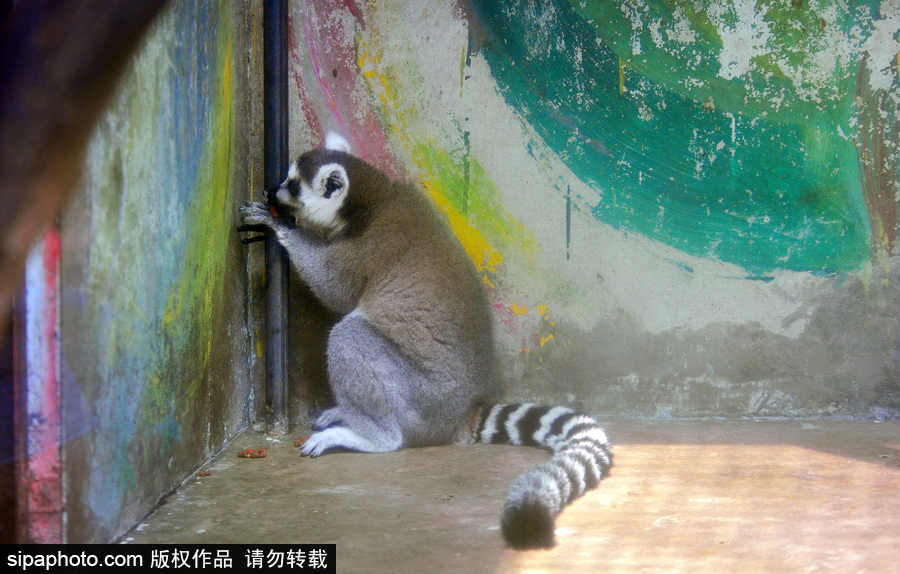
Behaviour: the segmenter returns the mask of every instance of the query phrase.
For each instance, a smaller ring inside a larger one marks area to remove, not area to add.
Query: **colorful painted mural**
[[[415,182],[441,208],[481,276],[495,313],[501,377],[510,398],[569,404],[603,416],[900,416],[900,260],[897,245],[900,7],[891,0],[750,0],[502,1],[298,0],[291,3],[291,152],[300,154],[334,129],[349,139],[354,152],[398,178]],[[61,220],[61,382],[65,453],[67,542],[109,542],[135,524],[158,500],[251,421],[262,350],[258,268],[253,249],[239,245],[236,206],[257,194],[261,172],[261,2],[193,1],[173,3],[142,48],[88,149],[83,189]]]
[[[543,398],[547,393],[579,400],[607,384],[620,390],[680,380],[666,396],[678,403],[692,380],[713,395],[743,376],[717,370],[717,358],[691,367],[663,354],[642,371],[645,356],[624,366],[638,340],[693,356],[712,330],[740,346],[750,324],[780,341],[819,340],[810,330],[823,303],[857,282],[895,284],[889,262],[897,240],[898,154],[898,68],[900,8],[892,1],[841,2],[836,0],[787,1],[747,0],[684,2],[678,0],[578,1],[362,2],[326,0],[295,3],[292,46],[293,95],[297,111],[293,152],[321,143],[327,130],[343,132],[358,154],[397,177],[417,181],[444,212],[478,268],[495,305],[499,344],[506,356],[506,375],[520,397]],[[734,409],[756,410],[752,396],[781,385],[768,370],[732,396],[747,403]],[[551,360],[576,380],[554,385],[541,369]],[[620,338],[597,335],[612,327],[625,330]]]
[[[236,134],[244,98],[233,76],[245,73],[244,56],[236,53],[236,16],[231,2],[176,2],[153,28],[152,34],[126,76],[119,95],[99,125],[88,152],[85,188],[69,208],[63,223],[63,341],[64,379],[71,406],[65,418],[90,423],[69,435],[71,541],[106,541],[129,527],[191,471],[247,424],[249,338],[241,335],[246,315],[245,270],[235,229],[235,207],[245,194],[246,151],[237,155],[243,140]]]
[[[897,6],[873,0],[846,9],[839,1],[773,3],[750,1],[692,3],[663,0],[620,2],[474,2],[470,11],[455,14],[472,25],[469,37],[459,36],[447,50],[458,52],[459,93],[463,94],[472,52],[485,58],[497,90],[535,136],[535,146],[553,152],[582,181],[598,192],[599,202],[580,206],[601,222],[657,240],[695,256],[734,264],[761,278],[779,270],[830,273],[857,269],[870,259],[870,247],[890,251],[896,238],[896,201],[876,200],[869,188],[896,184],[896,178],[871,173],[895,172],[896,158],[858,158],[859,142],[892,135],[897,106],[885,105],[874,115],[857,98],[889,95],[896,105]],[[492,182],[479,175],[479,158],[469,152],[466,118],[454,117],[443,134],[419,134],[429,63],[415,57],[415,37],[389,46],[403,53],[402,61],[387,61],[384,52],[397,35],[378,26],[383,6],[366,12],[351,2],[315,2],[301,5],[302,32],[313,65],[308,78],[298,80],[306,117],[320,138],[323,124],[353,135],[360,154],[397,172],[399,155],[420,171],[436,198],[442,198],[502,253],[504,241],[518,249],[530,242],[506,218],[485,218],[477,207],[469,213],[470,201],[491,193]],[[314,109],[310,97],[328,101],[328,109]],[[490,214],[503,203],[488,201]],[[447,45],[446,37],[425,40]],[[476,233],[459,233],[467,242]],[[882,169],[866,169],[875,160]]]
[[[590,212],[600,221],[650,237],[697,256],[734,263],[759,276],[780,269],[829,273],[855,269],[868,260],[870,232],[853,137],[855,87],[864,43],[874,29],[869,6],[847,11],[830,2],[821,7],[771,8],[757,2],[712,2],[692,3],[652,0],[645,2],[545,2],[537,7],[527,2],[475,2],[493,36],[480,46],[506,99],[579,178],[601,191],[602,199]]]

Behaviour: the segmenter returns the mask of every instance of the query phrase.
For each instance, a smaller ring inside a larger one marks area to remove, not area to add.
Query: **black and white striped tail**
[[[484,410],[475,438],[476,443],[524,445],[547,448],[556,453],[550,460],[518,478],[510,487],[501,521],[501,528],[508,545],[515,548],[548,548],[554,545],[555,517],[569,504],[587,491],[594,488],[607,475],[612,464],[612,456],[606,434],[594,419],[565,407],[538,406],[530,404],[499,404]]]

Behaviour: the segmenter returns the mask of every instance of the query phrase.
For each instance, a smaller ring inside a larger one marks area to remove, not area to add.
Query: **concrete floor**
[[[292,444],[302,431],[283,441],[267,441],[261,433],[245,432],[204,468],[209,477],[194,476],[123,540],[129,543],[337,543],[337,572],[469,572],[473,573],[554,572],[715,572],[900,572],[900,422],[702,421],[679,422],[611,421],[605,425],[614,443],[615,464],[611,477],[564,512],[557,523],[557,547],[549,551],[517,552],[504,548],[497,523],[506,489],[514,477],[549,456],[540,450],[518,447],[479,446],[414,449],[382,455],[340,454],[301,460]],[[247,447],[269,449],[265,459],[238,459],[237,452]]]

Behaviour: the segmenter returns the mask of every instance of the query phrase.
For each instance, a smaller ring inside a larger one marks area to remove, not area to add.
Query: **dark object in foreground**
[[[16,292],[23,276],[25,259],[32,244],[57,215],[79,179],[83,157],[92,129],[117,85],[119,77],[152,21],[166,4],[166,0],[30,0],[15,3],[0,13],[0,175],[0,279],[0,333],[4,333]]]

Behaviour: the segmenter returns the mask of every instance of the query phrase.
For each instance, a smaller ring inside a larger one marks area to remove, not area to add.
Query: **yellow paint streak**
[[[518,316],[526,314],[529,310],[527,307],[521,306],[516,302],[514,302],[508,307]]]
[[[381,105],[390,110],[399,110],[400,106],[399,99],[394,96],[392,92],[392,83],[386,75],[378,71],[380,60],[378,53],[371,54],[361,46],[358,48],[358,65],[363,75],[367,80],[372,88],[373,94],[377,96]]]
[[[551,334],[544,337],[543,336],[540,340],[540,345],[543,347],[545,343],[553,339],[555,335]]]
[[[496,286],[488,279],[487,275],[486,275],[482,277],[482,282],[487,286],[493,289]]]
[[[433,164],[438,159],[447,155],[431,142],[427,145],[420,143],[422,117],[420,106],[405,104],[402,94],[418,92],[403,85],[401,72],[393,73],[390,66],[383,66],[381,51],[376,38],[363,35],[358,38],[357,51],[357,63],[374,96],[382,109],[382,126],[396,144],[395,149],[403,148],[410,152],[410,159],[419,169],[424,190],[447,217],[452,230],[479,272],[484,271],[493,272],[505,260],[494,243],[507,241],[522,246],[534,247],[525,229],[503,212],[501,205],[491,205],[491,221],[499,223],[489,224],[488,236],[492,232],[500,236],[489,241],[476,225],[484,226],[486,221],[470,220],[470,214],[462,214],[451,198],[457,197],[455,185],[459,186],[460,178],[448,177],[446,171],[450,162]],[[461,46],[460,85],[464,86],[468,46]],[[481,173],[476,169],[471,186],[484,185],[481,181],[475,182]],[[415,152],[424,147],[434,151],[431,155]]]
[[[486,270],[492,272],[503,262],[503,258],[497,250],[491,246],[483,236],[455,209],[446,196],[439,191],[434,182],[423,180],[423,185],[427,193],[435,203],[447,216],[450,227],[479,272]]]
[[[549,313],[549,308],[545,305],[542,304],[536,307],[535,306],[535,311],[541,316],[543,316]]]
[[[487,270],[493,272],[503,261],[503,257],[454,207],[448,198],[449,194],[443,189],[443,185],[438,178],[422,178],[422,184],[429,196],[448,218],[452,231],[462,244],[464,249],[479,271]],[[390,87],[391,83],[387,76],[377,71],[380,58],[376,53],[370,53],[360,45],[358,52],[358,65],[364,76],[368,80],[373,92],[378,98],[382,106],[388,110],[394,110],[393,119],[389,126],[407,149],[414,148],[406,132],[406,122],[403,114],[396,111],[400,109],[400,103],[392,97]],[[419,165],[423,172],[429,171],[425,165]]]

